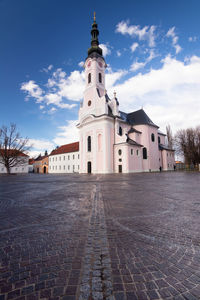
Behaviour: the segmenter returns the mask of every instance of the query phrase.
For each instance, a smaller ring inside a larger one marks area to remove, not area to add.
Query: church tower
[[[85,69],[85,87],[83,101],[79,110],[79,124],[76,126],[79,128],[80,138],[80,173],[113,173],[113,154],[114,132],[114,120],[111,115],[110,108],[108,104],[110,101],[105,89],[105,75],[106,63],[103,56],[102,50],[99,46],[98,38],[99,34],[98,26],[96,22],[96,18],[94,13],[94,19],[91,32],[91,46],[88,50],[88,55],[85,61],[84,67]]]

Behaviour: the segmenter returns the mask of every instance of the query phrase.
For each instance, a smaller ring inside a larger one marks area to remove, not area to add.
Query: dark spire
[[[99,34],[98,26],[96,22],[96,15],[94,11],[94,20],[92,25],[91,36],[91,48],[88,49],[88,56],[94,52],[98,53],[101,57],[102,55],[102,50],[99,46],[98,36]]]

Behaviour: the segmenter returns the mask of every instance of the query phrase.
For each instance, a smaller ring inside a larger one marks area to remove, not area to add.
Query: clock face
[[[89,63],[87,65],[88,69],[91,65],[91,61],[89,61]]]
[[[98,63],[101,68],[103,67],[101,66],[103,66],[101,62]]]

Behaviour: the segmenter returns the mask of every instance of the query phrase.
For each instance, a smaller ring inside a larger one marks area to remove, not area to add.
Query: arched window
[[[99,73],[99,83],[102,83],[102,75],[103,74]]]
[[[98,151],[102,151],[102,135],[100,134],[98,134]]]
[[[118,151],[119,156],[120,155],[122,154],[122,150],[120,148]]]
[[[91,83],[91,73],[89,73],[88,76],[88,83]]]
[[[122,127],[120,125],[119,130],[119,135],[122,136]]]
[[[91,136],[88,136],[87,140],[88,152],[91,152]]]
[[[147,150],[144,146],[143,151],[143,159],[147,159]]]
[[[158,144],[160,144],[161,140],[160,141],[160,136],[158,136]]]
[[[155,140],[155,136],[153,132],[151,135],[151,139],[153,143]]]

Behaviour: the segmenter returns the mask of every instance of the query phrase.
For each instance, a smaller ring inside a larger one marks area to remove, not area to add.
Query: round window
[[[88,102],[88,106],[91,106],[91,102],[92,103],[90,99]]]
[[[122,154],[122,150],[120,148],[118,151],[119,156],[120,155]]]

